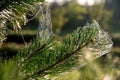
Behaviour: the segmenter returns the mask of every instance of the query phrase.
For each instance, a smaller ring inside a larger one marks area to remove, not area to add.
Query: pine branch
[[[34,55],[43,49],[45,49],[43,48],[47,45],[45,44],[42,45],[42,46],[38,48],[33,52],[30,53],[27,57],[26,59],[25,57],[25,61],[26,61],[32,57],[34,56],[32,55]]]
[[[25,65],[20,68],[23,70],[25,70],[25,73],[27,77],[24,79],[28,79],[32,76],[33,77],[41,75],[54,73],[55,74],[60,72],[64,72],[65,71],[70,70],[74,67],[77,66],[79,69],[80,65],[82,65],[86,63],[85,56],[86,55],[85,53],[81,53],[81,50],[84,48],[88,48],[88,49],[93,51],[93,52],[89,54],[91,55],[93,59],[101,55],[101,54],[105,54],[105,51],[109,50],[111,44],[111,40],[107,37],[103,36],[106,35],[103,31],[99,28],[97,23],[92,23],[94,24],[84,26],[83,28],[79,28],[72,33],[67,36],[60,41],[55,42],[46,40],[49,41],[44,45],[41,46],[41,44],[39,38],[35,40],[32,45],[18,54],[22,55],[24,55],[20,57],[23,58],[29,57],[28,58],[28,59],[22,62],[24,63],[20,64],[23,65],[21,64]],[[82,62],[77,62],[80,60],[85,60]],[[95,53],[98,52],[98,54]],[[102,34],[102,38],[101,36]],[[81,56],[83,57],[80,57]],[[81,64],[78,64],[79,63]]]
[[[54,45],[53,45],[49,48],[43,51],[39,52],[36,56],[36,58],[31,59],[29,63],[29,60],[27,64],[25,64],[26,66],[27,67],[34,71],[34,73],[30,75],[34,75],[45,74],[43,73],[47,71],[50,70],[56,66],[59,66],[62,65],[60,63],[65,64],[64,62],[69,59],[72,60],[70,59],[74,57],[73,55],[78,52],[81,51],[82,48],[88,44],[88,41],[89,43],[91,39],[95,36],[97,32],[96,28],[92,27],[83,27],[85,28],[80,29],[82,28],[79,28],[71,34],[61,41],[59,42],[54,43]],[[37,65],[38,65],[38,68],[34,69],[36,68],[32,67],[34,68],[30,67],[34,64],[35,66],[36,64],[30,62],[32,61],[36,61]],[[71,67],[74,66],[74,65],[78,59],[74,60],[76,61],[70,61],[67,63],[70,63]],[[76,54],[79,55],[81,54]],[[75,63],[73,64],[71,63]],[[40,63],[40,67],[39,65]],[[59,64],[60,64],[60,65],[57,65]],[[70,69],[69,67],[68,69]]]
[[[26,16],[31,10],[32,14],[36,14],[40,11],[38,11],[37,6],[39,6],[42,4],[38,2],[42,2],[45,0],[2,0],[4,1],[0,1],[0,26],[1,24],[0,30],[0,45],[2,45],[1,42],[2,44],[5,39],[6,39],[7,33],[7,31],[6,33],[7,29],[11,29],[11,28],[17,32],[21,30],[21,26],[24,25],[29,21]]]
[[[69,53],[69,55],[67,55],[63,58],[59,60],[53,64],[44,69],[37,72],[38,75],[42,74],[41,73],[46,71],[50,69],[51,68],[52,68],[57,65],[61,63],[73,55],[79,51],[80,51],[80,49],[85,47],[86,45],[87,47],[87,42],[86,44],[82,46],[82,47],[77,49],[73,52]]]
[[[37,2],[43,2],[45,0],[3,0],[5,1],[0,1],[0,11],[4,10],[5,9],[16,8],[17,9],[19,7],[23,6],[23,3],[26,3],[31,5]]]
[[[25,58],[25,61],[29,60],[29,59],[38,53],[41,53],[39,52],[44,51],[51,47],[51,46],[55,44],[52,44],[48,46],[48,44],[44,44],[42,45],[38,48],[33,51],[34,52],[28,53],[30,54],[26,57],[28,58]]]
[[[94,33],[94,32],[93,30],[88,39],[88,40],[85,41],[89,41],[84,44],[85,45],[80,46],[74,51],[67,54],[61,59],[57,61],[53,64],[37,72],[37,75],[43,74],[41,73],[51,69],[52,68],[57,65],[63,62],[67,59],[74,55],[75,54],[88,45],[89,42],[90,44],[91,40],[90,40],[92,36]]]

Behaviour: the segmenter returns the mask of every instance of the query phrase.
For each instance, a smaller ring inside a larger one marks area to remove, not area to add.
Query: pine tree
[[[72,33],[67,35],[59,41],[55,40],[55,35],[52,31],[51,26],[52,28],[50,17],[48,8],[46,4],[38,4],[37,2],[37,7],[31,6],[34,8],[40,9],[41,10],[37,12],[35,11],[36,14],[40,14],[39,19],[39,32],[36,38],[32,41],[31,41],[30,45],[27,45],[23,50],[19,50],[19,52],[12,59],[8,60],[3,60],[1,57],[0,62],[0,80],[43,80],[47,78],[43,76],[50,74],[53,75],[54,75],[67,71],[71,71],[80,69],[81,67],[85,65],[89,62],[109,52],[112,45],[112,43],[111,39],[107,33],[102,30],[98,23],[95,20],[93,23],[89,24],[87,24],[81,28],[82,27],[78,27],[78,29],[73,32]],[[22,26],[16,24],[20,23],[20,21],[18,19],[18,23],[14,23],[11,25],[16,25],[17,28],[13,28],[16,30]],[[8,20],[12,17],[8,17],[4,19],[1,19],[1,22],[4,23],[3,21],[6,20]],[[87,50],[92,53],[85,53],[84,50]],[[0,36],[2,40],[5,37],[1,35]],[[8,15],[6,14],[2,14],[6,17]],[[26,2],[27,5],[33,5],[31,4],[30,4]],[[17,18],[15,17],[13,18],[12,16],[13,19],[17,20]],[[23,23],[25,20],[22,19]],[[9,22],[15,22],[13,21],[9,20],[11,21]],[[0,28],[3,29],[3,27]],[[18,15],[21,16],[23,15]]]

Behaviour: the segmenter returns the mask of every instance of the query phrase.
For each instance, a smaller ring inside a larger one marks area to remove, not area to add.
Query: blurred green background
[[[108,32],[111,36],[114,44],[112,50],[112,52],[107,55],[104,56],[97,60],[102,64],[107,64],[101,67],[97,69],[99,71],[101,71],[101,73],[104,73],[104,71],[110,70],[108,69],[113,69],[110,74],[112,74],[112,73],[117,75],[120,76],[120,74],[119,70],[120,68],[120,0],[101,0],[98,4],[98,1],[96,0],[95,1],[93,5],[89,5],[88,3],[84,4],[85,5],[78,4],[77,0],[73,0],[69,1],[68,0],[64,0],[62,4],[59,3],[55,0],[54,2],[50,3],[51,15],[52,22],[54,34],[55,32],[58,36],[58,38],[70,33],[78,27],[80,27],[84,26],[87,22],[91,22],[94,20],[98,21],[103,29]],[[25,44],[23,43],[28,43],[35,37],[38,32],[38,20],[37,18],[30,21],[23,27],[22,32],[17,33],[10,31],[9,32],[6,40],[2,46],[2,47],[0,50],[1,56],[5,58],[9,57],[9,58],[16,54],[18,50],[24,48]],[[93,71],[90,67],[88,70],[88,73],[84,72],[84,69],[82,69],[83,71],[82,72],[88,76],[88,79],[86,76],[86,79],[80,79],[83,80],[92,80],[92,76],[93,77],[89,72],[91,70],[94,75],[94,69]],[[102,72],[103,71],[99,70],[98,69],[102,69],[104,67],[105,70]],[[103,80],[113,80],[111,79],[100,79]],[[118,71],[117,73],[115,72],[113,71],[116,70]],[[97,73],[96,71],[96,75],[98,75]],[[119,80],[119,78],[118,79],[115,80]],[[23,39],[24,36],[24,41]],[[96,67],[98,67],[97,65]],[[28,17],[29,19],[29,16]],[[21,35],[22,34],[24,35]]]
[[[86,4],[82,5],[75,0],[63,0],[63,3],[60,3],[56,0],[55,0],[51,3],[50,4],[51,14],[53,29],[54,33],[55,33],[60,37],[61,37],[69,33],[70,33],[78,27],[82,27],[83,26],[88,22],[90,23],[91,22],[94,20],[98,21],[102,28],[106,31],[112,36],[112,39],[114,43],[113,50],[114,52],[119,53],[120,43],[120,5],[119,7],[120,1],[118,0],[102,0],[96,1],[98,0],[92,0],[95,1],[93,5],[89,5],[86,1]],[[23,27],[22,32],[17,33],[12,31],[9,31],[7,40],[4,43],[1,52],[6,53],[12,54],[13,53],[17,53],[15,52],[24,46],[24,42],[30,42],[36,35],[38,31],[38,26],[39,22],[37,18],[30,21],[25,25]],[[20,34],[23,33],[23,36]],[[24,36],[25,40],[25,41],[23,39]],[[30,18],[29,15],[28,18]]]

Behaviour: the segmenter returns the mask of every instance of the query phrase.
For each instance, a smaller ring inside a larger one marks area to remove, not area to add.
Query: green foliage
[[[49,74],[54,75],[68,71],[78,70],[79,68],[87,63],[92,60],[110,51],[105,51],[107,50],[111,47],[110,43],[108,43],[110,39],[109,39],[103,31],[101,31],[97,22],[93,22],[95,23],[85,25],[83,28],[80,28],[80,27],[72,33],[63,38],[62,40],[58,41],[54,41],[54,38],[47,39],[44,41],[37,36],[37,38],[30,43],[32,44],[26,45],[26,46],[24,50],[20,50],[17,54],[12,60],[13,61],[5,61],[5,64],[1,59],[1,72],[2,72],[0,76],[4,76],[0,78],[2,79],[0,80],[8,80],[3,78],[9,75],[8,79],[21,80],[21,79],[24,80],[34,79],[38,80],[44,78],[44,76],[48,75]],[[90,49],[88,48],[93,48],[93,52],[89,53],[85,52],[85,53],[81,50],[86,49]],[[94,53],[98,49],[98,51],[101,51],[98,54]],[[85,56],[90,55],[93,56],[90,58]],[[94,51],[94,47],[98,48]],[[110,45],[109,46],[107,49],[106,45]],[[102,38],[100,38],[100,36],[102,33]]]
[[[20,51],[17,56],[16,61],[18,61],[18,63],[22,72],[25,72],[25,77],[26,75],[28,79],[32,77],[34,77],[38,75],[42,75],[51,73],[52,74],[58,73],[67,70],[72,70],[70,69],[76,65],[77,65],[78,61],[79,55],[81,55],[80,51],[90,43],[91,43],[91,41],[98,33],[98,31],[96,27],[92,24],[90,25],[82,27],[84,28],[79,28],[76,30],[71,34],[67,36],[62,40],[58,42],[54,41],[56,42],[51,41],[51,40],[44,43],[40,41],[39,37],[35,40],[24,50]],[[83,64],[82,62],[81,64]]]
[[[50,38],[51,36],[49,36],[49,32],[44,36],[42,37],[38,35],[36,39],[32,41],[31,42],[30,44],[25,46],[25,49],[19,51],[13,58],[13,59],[8,60],[4,60],[0,59],[0,80],[29,80],[34,79],[36,80],[47,79],[45,76],[49,74],[51,75],[55,75],[59,73],[62,73],[68,71],[78,70],[83,66],[90,61],[91,61],[104,54],[106,54],[111,47],[112,45],[111,39],[109,39],[108,35],[104,32],[96,22],[94,22],[94,23],[83,26],[83,28],[78,27],[74,32],[66,36],[61,40],[60,41],[56,41],[53,39],[55,38]],[[5,27],[7,26],[3,24],[5,23],[12,24],[15,30],[22,28],[21,27],[21,21],[26,23],[26,19],[25,16],[29,10],[33,9],[38,8],[39,3],[33,7],[32,5],[37,2],[35,1],[37,0],[27,0],[26,2],[19,1],[16,3],[13,1],[7,8],[5,5],[4,9],[5,8],[1,14],[2,15],[1,20],[0,20],[4,28]],[[71,21],[74,21],[75,19],[75,22],[79,23],[78,21],[83,19],[84,13],[86,13],[86,9],[80,10],[79,9],[80,6],[75,2],[74,3],[74,4],[69,3],[66,8],[64,5],[65,9],[61,8],[61,12],[63,10],[62,14],[61,15],[63,19],[64,17],[62,16],[69,17],[70,21],[65,24],[68,24],[69,22],[72,24],[69,26],[73,26],[74,27]],[[93,75],[92,75],[88,73],[84,72],[84,69],[83,69],[83,73],[88,75],[88,77],[84,79],[94,79]],[[92,51],[90,53],[84,52],[82,51],[87,49]],[[59,24],[59,27],[63,25],[66,21],[65,19],[64,21]],[[74,13],[74,12],[70,10],[72,9],[74,8],[77,13]],[[23,3],[19,6],[15,6],[19,4],[17,3]],[[68,10],[68,13],[64,13],[65,10]],[[87,72],[93,71],[95,70],[89,70],[89,68]],[[55,10],[56,11],[55,15],[56,14],[59,12]],[[44,34],[46,32],[43,32],[43,36]],[[45,37],[45,39],[40,39],[43,38]],[[51,39],[46,38],[47,37],[48,37]],[[34,13],[34,9],[33,12],[31,13]],[[5,20],[5,22],[2,21]],[[28,7],[30,8],[25,8]],[[36,9],[35,12],[36,14]],[[39,0],[41,1],[43,0]],[[11,6],[12,4],[12,8]]]
[[[54,32],[59,33],[60,33],[60,31],[63,26],[67,20],[68,19],[64,17],[65,13],[65,9],[62,7],[58,8],[60,9],[56,9],[51,12],[52,14],[52,18],[53,28]],[[54,6],[53,5],[53,7],[54,7]]]
[[[77,26],[83,26],[85,23],[85,18],[84,20],[86,13],[86,9],[78,4],[76,1],[69,1],[71,2],[66,2],[62,5],[60,7],[60,5],[55,3],[51,4],[52,8],[51,6],[52,10],[51,8],[52,18],[53,28],[57,33],[61,33],[60,32],[64,27],[65,30],[70,29],[68,30],[73,31],[74,28],[75,30]]]
[[[53,29],[58,33],[63,30],[63,32],[60,32],[64,34],[64,32],[70,32],[74,30],[78,26],[83,26],[87,21],[91,22],[94,19],[98,21],[103,26],[105,30],[110,30],[112,31],[117,30],[118,32],[119,28],[118,30],[119,20],[119,4],[117,7],[117,3],[119,3],[119,1],[108,1],[108,3],[103,3],[105,2],[101,0],[101,3],[97,3],[91,6],[84,5],[84,6],[78,4],[75,0],[70,0],[72,1],[67,1],[65,2],[61,5],[60,5],[55,2],[52,5],[51,3],[52,9],[51,8],[52,17]],[[109,9],[106,8],[106,4],[111,4],[111,5],[107,5],[111,8]],[[112,28],[115,27],[114,29]],[[111,7],[109,6],[113,6]]]
[[[4,23],[6,23],[8,28],[10,28],[11,25],[15,30],[21,29],[21,25],[22,25],[26,24],[27,20],[26,15],[30,10],[32,13],[32,14],[37,12],[35,11],[36,9],[36,5],[37,7],[36,3],[41,2],[43,2],[43,0],[31,0],[23,1],[25,0],[20,1],[10,0],[11,1],[7,0],[9,1],[4,1],[0,2],[2,3],[0,7],[1,8],[3,8],[3,10],[1,10],[0,16],[1,14],[0,18],[1,22],[0,20],[1,25],[3,23],[1,21],[5,20]]]
[[[20,76],[18,76],[18,71],[17,73],[18,69],[18,68],[15,62],[11,60],[7,61],[2,61],[1,59],[0,64],[0,80],[22,80],[22,77]]]
[[[111,21],[112,13],[112,11],[105,9],[105,3],[101,2],[100,4],[96,4],[90,7],[86,7],[87,9],[87,11],[88,17],[90,21],[94,19],[100,22],[102,26],[103,24],[104,28],[105,29],[109,30],[110,29],[109,25],[110,26],[109,22]],[[99,9],[99,10],[98,11],[98,9]],[[105,16],[105,17],[104,18],[104,16]]]
[[[0,4],[0,11],[5,10],[3,9],[7,9],[14,8],[19,9],[23,7],[25,7],[24,3],[27,3],[28,5],[32,5],[37,2],[43,2],[45,0],[4,0],[6,1],[1,1]],[[21,9],[21,10],[22,10],[23,9]]]
[[[119,16],[120,13],[119,8],[120,10],[120,5],[119,7],[120,1],[118,0],[109,0],[111,1],[107,0],[106,0],[105,4],[105,8],[110,11],[112,11],[112,14],[109,24],[111,28],[111,31],[114,32],[119,32],[119,26],[117,25],[120,25],[120,14]]]
[[[13,29],[17,32],[19,31],[17,30],[21,30],[21,26],[26,24],[28,22],[28,18],[27,20],[26,16],[30,10],[32,15],[38,12],[37,10],[37,6],[42,4],[39,2],[43,2],[45,0],[24,0],[26,1],[22,0],[23,1],[16,0],[18,1],[14,0],[4,0],[6,1],[1,1],[0,4],[0,10],[1,8],[0,13],[0,27],[1,25],[0,30],[0,46],[6,38],[7,32],[8,30],[12,28]]]
[[[73,0],[70,2],[66,3],[63,5],[65,8],[66,12],[65,17],[68,18],[68,21],[66,22],[64,26],[67,27],[67,26],[72,28],[73,29],[77,29],[75,27],[79,26],[83,26],[85,23],[84,19],[85,21],[85,17],[87,10],[85,9],[86,8],[81,6],[77,3],[78,2]],[[68,27],[68,29],[69,29],[69,28]]]

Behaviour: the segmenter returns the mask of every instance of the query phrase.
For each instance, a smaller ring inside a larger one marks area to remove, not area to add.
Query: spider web
[[[0,46],[1,46],[3,42],[6,38],[7,33],[6,32],[6,20],[0,20]]]
[[[40,7],[40,11],[39,24],[39,29],[38,27],[39,31],[40,40],[43,41],[49,40],[53,35],[52,28],[51,18],[49,6],[47,3],[43,3],[42,5],[40,5],[39,9]]]
[[[93,41],[86,46],[85,49],[82,50],[82,55],[80,55],[79,60],[78,66],[79,65],[80,65],[79,68],[80,68],[90,62],[106,54],[110,52],[113,45],[113,43],[110,36],[109,36],[107,32],[104,31],[98,23],[98,22],[94,20],[95,21],[91,24],[87,26],[94,27],[98,30],[98,31],[97,35],[93,38]],[[79,63],[83,63],[84,64],[79,64]]]

